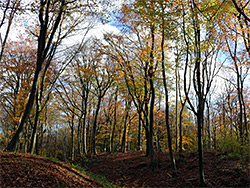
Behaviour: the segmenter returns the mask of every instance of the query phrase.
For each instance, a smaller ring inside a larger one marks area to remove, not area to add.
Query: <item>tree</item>
[[[166,78],[165,61],[165,54],[164,50],[165,38],[165,21],[164,16],[165,8],[163,4],[161,4],[161,9],[162,13],[161,17],[162,19],[162,28],[161,35],[162,33],[161,40],[161,60],[162,72],[163,82],[165,94],[165,121],[167,129],[168,139],[168,144],[170,156],[172,164],[173,169],[176,170],[175,158],[174,158],[172,146],[172,138],[170,130],[169,119],[169,94],[168,87],[166,82]],[[177,109],[177,106],[176,107]],[[177,117],[177,114],[176,115]]]
[[[116,69],[112,61],[113,60],[108,58],[110,57],[105,57],[105,55],[101,54],[97,54],[97,57],[92,60],[95,62],[93,67],[94,71],[94,81],[93,85],[94,91],[92,91],[93,93],[97,98],[97,103],[94,115],[93,129],[92,136],[92,153],[96,155],[97,154],[96,147],[96,135],[97,123],[97,119],[101,105],[101,101],[104,96],[113,83],[113,82],[115,78],[115,73]],[[102,62],[105,58],[106,62]]]
[[[109,151],[112,152],[114,151],[114,144],[115,132],[117,124],[117,111],[118,95],[118,84],[115,89],[114,98],[114,107],[113,111],[114,111],[113,117],[112,132],[110,138],[110,147]]]
[[[208,22],[216,15],[214,14],[207,21],[208,17],[204,16],[206,21],[205,23],[202,16],[206,14],[203,11],[203,7],[205,11],[210,5],[205,3],[204,7],[200,4],[193,0],[188,2],[188,6],[190,10],[191,23],[193,35],[193,40],[187,32],[187,27],[191,28],[187,24],[185,19],[186,17],[186,13],[183,5],[183,34],[187,49],[185,69],[184,72],[184,88],[185,94],[187,98],[188,103],[193,113],[195,114],[197,123],[198,146],[199,160],[199,171],[200,185],[203,186],[206,184],[205,181],[203,161],[203,134],[204,114],[205,104],[214,79],[221,67],[217,67],[217,61],[218,53],[221,47],[221,42],[214,37],[214,33],[212,27],[217,25],[213,25],[213,22]],[[197,102],[197,106],[194,105],[191,100],[188,93],[187,80],[187,72],[189,61],[191,61],[188,56],[193,56],[193,68],[192,79],[193,87],[195,94]],[[202,27],[206,28],[202,31],[206,33],[204,40],[201,40]],[[219,44],[215,47],[208,45],[215,41]],[[206,25],[207,22],[212,25]]]
[[[57,3],[54,8],[58,10],[58,14],[54,17],[50,17],[50,9],[52,5],[53,5],[51,1],[40,1],[39,8],[39,31],[38,42],[37,57],[35,73],[28,101],[23,114],[17,130],[11,141],[5,149],[7,151],[15,151],[19,142],[19,141],[22,136],[24,128],[29,116],[32,109],[34,103],[41,72],[43,64],[44,64],[46,59],[47,59],[47,55],[51,55],[50,56],[47,61],[48,65],[52,58],[58,44],[53,44],[53,40],[56,35],[57,30],[63,20],[62,18],[65,13],[65,10],[68,4],[63,0]],[[52,20],[54,23],[51,27],[50,23]]]
[[[227,38],[226,36],[226,44],[231,58],[234,66],[233,70],[236,74],[236,82],[235,86],[237,90],[239,104],[240,110],[239,114],[240,124],[240,137],[243,138],[244,136],[244,131],[245,133],[245,138],[248,138],[248,127],[247,122],[246,107],[243,95],[244,82],[247,77],[248,72],[249,70],[249,66],[247,66],[248,59],[250,58],[243,54],[241,58],[240,56],[241,56],[239,51],[238,50],[240,44],[239,43],[239,37],[238,32],[235,32],[235,36],[233,33],[230,37],[235,37],[233,38]],[[233,46],[231,47],[230,43],[231,44],[232,42]],[[234,41],[229,41],[232,39]],[[244,129],[245,126],[245,131]]]
[[[125,100],[125,110],[124,125],[122,137],[122,141],[120,151],[124,153],[125,153],[126,148],[127,132],[128,125],[130,121],[130,112],[132,100],[131,100],[130,96],[127,96]]]
[[[6,126],[6,131],[9,130],[11,134],[7,133],[5,134],[10,134],[6,137],[12,136],[17,129],[20,118],[24,111],[23,109],[25,108],[23,101],[27,99],[31,85],[33,77],[33,71],[35,70],[36,54],[36,48],[34,43],[30,40],[24,38],[20,36],[18,41],[7,42],[5,49],[5,52],[2,57],[2,61],[0,63],[1,70],[0,71],[0,89],[1,93],[0,97],[2,112],[4,113],[3,118],[3,126]]]

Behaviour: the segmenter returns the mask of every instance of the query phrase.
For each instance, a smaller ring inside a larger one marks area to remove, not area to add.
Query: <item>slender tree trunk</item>
[[[82,130],[83,128],[82,137],[83,137],[82,140],[83,141],[82,145],[83,149],[83,153],[86,154],[87,152],[87,135],[86,122],[87,116],[88,102],[88,98],[89,92],[86,91],[86,93],[84,101],[83,117],[82,124]]]
[[[179,141],[179,152],[182,152],[183,150],[183,128],[182,121],[183,117],[182,116],[184,108],[184,107],[183,105],[179,114],[179,138],[180,136]]]
[[[81,115],[78,120],[77,136],[77,142],[78,150],[78,154],[82,154],[83,153],[82,144],[82,134],[83,136],[82,131],[82,119],[83,115]]]
[[[175,113],[176,119],[175,117],[176,123],[175,121],[176,125],[176,153],[178,150],[178,116],[179,118],[178,113],[178,58],[176,61],[176,68],[175,72],[176,76],[176,102],[175,106],[176,105]]]
[[[153,127],[154,123],[154,111],[155,95],[155,91],[153,82],[154,70],[153,64],[154,62],[154,55],[155,35],[155,28],[154,24],[151,24],[150,28],[151,30],[151,38],[152,40],[150,54],[149,65],[148,67],[148,62],[146,62],[145,71],[145,78],[150,80],[149,81],[150,89],[149,88],[150,94],[150,104],[149,117],[148,114],[148,107],[149,99],[146,99],[147,102],[145,103],[146,119],[146,125],[148,128],[148,137],[147,139],[149,152],[150,160],[150,166],[153,170],[154,169],[157,167],[157,163],[155,154],[154,145],[153,135],[154,131]],[[147,92],[147,88],[145,83],[145,95]],[[149,118],[149,123],[148,120],[148,116]]]
[[[147,81],[147,66],[146,64],[145,70],[144,87],[144,115],[145,128],[146,136],[146,156],[149,156],[150,154],[149,137],[150,136],[149,129],[149,121],[148,117],[149,111],[148,105],[149,101],[148,103],[149,98],[148,94]]]
[[[40,145],[39,141],[39,137],[40,135],[38,130],[37,134],[36,139],[35,154],[38,155],[39,155],[39,148],[40,150],[39,145]],[[38,124],[40,125],[40,119]]]
[[[112,153],[114,150],[114,142],[115,132],[117,121],[117,106],[118,92],[117,94],[118,90],[118,86],[117,86],[115,94],[115,99],[114,114],[114,119],[113,123],[112,132],[110,140],[110,152]]]
[[[126,142],[127,138],[126,140],[127,132],[127,126],[129,117],[129,113],[130,109],[131,101],[127,101],[126,104],[127,102],[126,107],[126,112],[124,124],[123,134],[122,138],[122,142],[120,151],[123,153],[125,153],[126,147]]]
[[[216,130],[217,132],[215,122],[214,118],[215,118],[214,114],[213,113],[213,118],[212,122],[213,128],[213,146],[215,150],[217,147],[217,135]]]
[[[34,154],[35,152],[37,137],[38,130],[39,118],[39,113],[37,110],[36,114],[33,127],[31,141],[29,151],[29,153]]]
[[[243,112],[244,116],[243,114],[244,122],[245,130],[246,134],[245,132],[245,138],[247,142],[249,140],[248,129],[247,113],[246,107],[243,94],[243,82],[241,82],[241,93],[240,91],[241,97],[243,110],[244,114]]]
[[[141,139],[143,138],[141,138],[142,132],[142,114],[143,113],[139,112],[139,118],[138,122],[139,120],[138,134],[138,138],[137,151],[141,151],[142,149]]]
[[[239,81],[240,77],[239,79],[239,75],[237,75],[237,83],[238,97],[240,110],[239,115],[239,120],[240,120],[239,124],[240,140],[243,141],[243,110],[241,96]]]
[[[167,129],[168,141],[169,152],[173,169],[176,170],[176,165],[174,155],[173,156],[172,141],[171,132],[169,122],[169,105],[168,94],[168,90],[166,81],[165,64],[164,44],[165,42],[165,21],[163,16],[162,18],[162,35],[161,48],[161,52],[162,60],[161,58],[162,71],[163,81],[165,96],[165,121]]]
[[[65,147],[66,143],[66,136],[64,136],[63,141],[62,148],[63,146],[63,160],[66,161],[67,160],[66,151],[66,145]]]
[[[69,121],[70,126],[71,130],[71,158],[72,162],[74,159],[74,152],[75,154],[74,145],[74,116],[76,115],[72,114],[71,121]]]
[[[150,148],[148,139],[149,137],[149,132],[148,128],[145,129],[146,141],[146,156],[145,154],[146,157],[149,156],[150,153],[149,152]],[[146,124],[147,124],[147,123],[146,122]]]
[[[86,114],[84,114],[83,119],[83,123],[82,121],[83,125],[83,134],[82,132],[83,136],[82,135],[83,138],[83,144],[82,145],[83,149],[83,153],[86,154],[87,152],[87,136],[86,121]]]
[[[203,150],[203,134],[202,136],[203,132],[203,109],[204,107],[202,105],[203,102],[201,100],[200,98],[197,117],[198,131],[198,145],[199,161],[199,173],[200,181],[200,185],[203,186],[205,185],[205,179],[204,172],[203,161],[204,157]]]
[[[95,155],[97,155],[96,144],[96,136],[97,122],[97,118],[99,113],[101,102],[101,97],[98,97],[98,101],[94,117],[93,127],[92,138],[92,153]]]
[[[32,133],[31,141],[29,151],[32,154],[36,153],[35,152],[37,133],[39,121],[40,113],[41,112],[40,109],[40,99],[38,90],[36,93],[36,111],[34,123]]]
[[[207,119],[208,125],[207,123],[208,135],[208,148],[210,151],[212,147],[211,144],[211,130],[210,126],[211,128],[210,121],[210,109],[209,104],[210,103],[206,102],[207,106],[207,115],[208,121]]]
[[[224,140],[226,140],[227,135],[227,131],[226,126],[227,128],[226,121],[226,116],[225,118],[226,114],[224,113],[226,113],[224,101],[223,99],[222,109],[223,108],[222,110],[223,118],[224,132]]]
[[[153,72],[153,68],[152,66],[149,70],[149,74],[150,79],[149,80],[150,84],[151,98],[150,106],[149,123],[149,142],[150,160],[150,165],[152,169],[154,169],[158,166],[155,154],[154,146],[153,135],[154,131],[153,127],[154,123],[154,107],[155,95],[155,91],[153,83],[153,73],[150,73],[152,70]]]
[[[193,81],[197,97],[198,97],[198,107],[196,115],[197,119],[198,133],[198,143],[199,163],[199,170],[200,186],[205,186],[205,180],[203,164],[203,131],[204,111],[204,104],[206,99],[204,97],[204,82],[202,82],[202,78],[201,73],[202,75],[201,68],[201,44],[200,27],[197,13],[194,12],[194,21],[195,39],[195,48],[194,52],[196,60],[195,59],[195,64]],[[197,8],[195,4],[193,0],[193,8]]]
[[[116,123],[113,123],[112,127],[112,131],[110,137],[110,142],[109,147],[110,149],[109,148],[111,154],[114,150],[114,141],[115,133]]]

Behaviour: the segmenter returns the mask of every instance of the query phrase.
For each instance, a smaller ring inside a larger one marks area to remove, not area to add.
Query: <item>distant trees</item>
[[[249,70],[250,48],[250,42],[249,38],[250,28],[248,17],[249,15],[245,14],[245,8],[249,7],[249,4],[247,2],[245,5],[241,2],[232,1],[236,8],[230,11],[231,13],[230,15],[231,21],[224,23],[225,19],[222,19],[222,23],[220,25],[220,29],[226,33],[222,35],[225,45],[223,50],[226,55],[230,58],[231,65],[227,65],[227,68],[234,72],[236,76],[236,80],[231,80],[227,78],[223,78],[229,81],[234,86],[237,91],[238,100],[239,104],[239,126],[240,135],[241,139],[245,138],[245,140],[248,139],[248,125],[246,108],[245,101],[243,95],[243,90],[248,74]],[[226,14],[224,13],[222,16]]]
[[[3,130],[5,135],[8,139],[13,136],[13,132],[17,130],[18,128],[20,118],[24,112],[25,105],[24,102],[27,98],[29,94],[29,90],[31,89],[32,80],[34,76],[33,71],[35,70],[36,54],[36,47],[34,43],[30,40],[23,41],[23,38],[20,38],[21,42],[10,42],[6,44],[5,49],[5,53],[3,53],[2,60],[0,63],[1,68],[0,71],[1,95],[0,99],[1,103],[1,110],[3,114],[1,119],[2,125]]]

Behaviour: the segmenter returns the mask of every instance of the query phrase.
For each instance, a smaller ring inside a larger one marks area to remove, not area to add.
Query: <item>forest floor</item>
[[[91,179],[87,176],[79,171],[74,169],[70,166],[63,163],[44,158],[38,156],[17,154],[12,153],[0,152],[0,188],[7,187],[44,187],[48,188],[53,187],[98,187],[102,187],[99,183]]]
[[[145,157],[145,153],[141,152],[131,152],[123,154],[122,153],[106,154],[100,154],[96,156],[91,156],[89,155],[82,157],[75,161],[75,164],[79,165],[91,172],[95,174],[99,174],[106,177],[107,181],[120,187],[199,187],[198,164],[198,157],[197,153],[188,153],[176,154],[177,172],[173,171],[168,153],[157,153],[158,164],[158,168],[152,171],[149,166],[149,158]],[[204,164],[205,177],[208,187],[250,187],[250,165],[248,159],[243,162],[233,155],[210,152],[205,152],[204,155],[205,159]]]
[[[79,169],[86,169],[88,174],[93,174],[102,178],[105,177],[107,181],[118,187],[199,187],[198,168],[198,158],[197,153],[188,153],[176,154],[177,171],[175,173],[172,169],[168,153],[157,153],[158,168],[154,170],[150,169],[149,164],[149,158],[145,156],[145,152],[132,152],[124,154],[120,153],[107,154],[102,153],[95,156],[88,155],[80,156],[75,160],[73,166]],[[104,187],[103,183],[99,183],[83,173],[64,163],[37,156],[0,152],[0,188],[7,187],[95,187]],[[208,152],[204,153],[205,158],[204,163],[206,181],[209,187],[250,187],[250,165],[248,160],[244,162],[233,155]]]

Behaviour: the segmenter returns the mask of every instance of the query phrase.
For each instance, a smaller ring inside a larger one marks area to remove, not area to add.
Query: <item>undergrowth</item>
[[[86,171],[84,168],[76,164],[70,164],[73,168],[78,170],[90,177],[91,179],[95,180],[102,185],[109,188],[117,188],[117,186],[116,186],[111,183],[107,181],[106,177],[105,177],[101,175],[95,174],[91,172]]]
[[[250,156],[249,149],[249,144],[247,143],[241,142],[236,139],[237,138],[232,137],[228,137],[223,139],[218,140],[217,149],[219,151],[222,153],[228,154],[227,155],[227,157],[232,158],[236,160],[239,160],[243,162],[247,162],[249,163]]]

